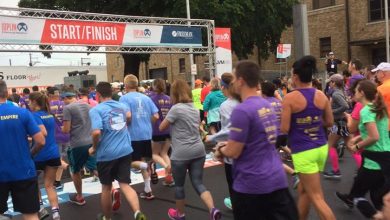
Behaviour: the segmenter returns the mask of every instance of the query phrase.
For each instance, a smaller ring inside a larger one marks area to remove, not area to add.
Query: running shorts
[[[61,162],[60,158],[56,158],[52,159],[44,161],[35,161],[35,164],[36,170],[40,171],[44,171],[46,168],[47,167],[57,167],[61,166]]]
[[[142,161],[143,157],[144,159],[148,159],[152,158],[152,153],[151,140],[145,140],[143,141],[132,141],[131,143],[133,150],[132,157],[132,161]]]
[[[297,173],[308,174],[312,174],[316,173],[321,172],[323,171],[327,160],[328,152],[328,146],[327,144],[320,147],[314,149],[303,151],[304,152],[295,153],[291,155],[292,157],[294,168]]]
[[[70,167],[70,171],[73,173],[79,173],[81,169],[85,166],[91,171],[96,170],[96,158],[92,156],[90,156],[88,151],[89,149],[92,145],[88,145],[84,146],[68,148],[67,153]]]
[[[131,182],[130,173],[131,165],[131,154],[119,158],[111,161],[105,161],[97,162],[97,168],[99,177],[101,184],[106,185],[111,185],[114,180],[116,180],[120,183],[130,184]]]

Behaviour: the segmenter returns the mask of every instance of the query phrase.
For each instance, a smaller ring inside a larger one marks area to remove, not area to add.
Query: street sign
[[[191,67],[191,74],[193,75],[197,75],[197,65],[196,64],[192,64]]]
[[[291,44],[278,44],[277,51],[277,58],[280,59],[284,59],[289,57],[290,55],[291,57]]]

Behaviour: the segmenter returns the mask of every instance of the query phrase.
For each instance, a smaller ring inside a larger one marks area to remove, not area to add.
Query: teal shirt
[[[220,116],[220,112],[219,110],[221,105],[226,99],[221,90],[215,90],[217,91],[212,91],[207,95],[205,100],[203,104],[203,110],[208,112],[207,117],[207,121],[209,124],[213,122],[217,122],[221,121]]]
[[[379,133],[379,140],[373,144],[364,148],[364,150],[377,152],[390,151],[390,142],[388,130],[388,117],[386,116],[379,120],[376,117],[376,113],[371,111],[371,104],[368,104],[361,110],[360,115],[359,128],[361,136],[363,140],[367,138],[368,134],[367,130],[365,126],[366,123],[372,122],[376,123],[377,129]],[[364,158],[364,162],[363,167],[373,170],[380,170],[379,164],[371,160]]]

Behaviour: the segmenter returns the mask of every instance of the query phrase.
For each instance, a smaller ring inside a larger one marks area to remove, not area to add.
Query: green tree
[[[215,20],[216,27],[230,27],[232,30],[232,45],[234,53],[241,59],[246,58],[251,54],[256,46],[261,58],[267,58],[270,54],[275,52],[276,47],[280,40],[283,31],[292,24],[292,7],[298,0],[206,0],[191,0],[191,18],[210,19]],[[139,16],[174,17],[186,17],[186,0],[21,0],[18,5],[22,7],[76,11]],[[125,61],[125,73],[138,73],[140,62],[149,60],[149,56],[141,55],[122,54]]]

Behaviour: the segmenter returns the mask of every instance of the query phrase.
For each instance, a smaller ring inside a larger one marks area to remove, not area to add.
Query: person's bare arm
[[[282,104],[281,121],[281,125],[280,129],[283,134],[288,134],[290,129],[291,119],[292,110],[290,102],[290,99],[288,95],[287,95],[285,99],[283,100]]]
[[[34,146],[31,148],[30,152],[32,156],[34,156],[42,149],[45,144],[45,138],[43,134],[41,133],[43,132],[40,132],[36,133],[36,134],[32,136],[32,138],[34,142]]]
[[[70,133],[71,125],[71,121],[63,121],[63,128],[62,129],[63,133]]]

